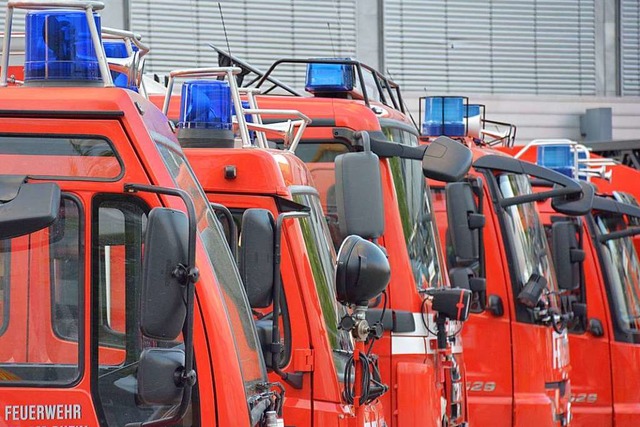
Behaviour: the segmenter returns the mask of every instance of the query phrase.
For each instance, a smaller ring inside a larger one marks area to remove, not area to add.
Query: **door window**
[[[95,323],[93,330],[97,340],[97,380],[100,406],[108,426],[122,426],[130,423],[154,420],[169,416],[178,407],[143,404],[137,400],[137,371],[140,354],[144,349],[154,347],[173,347],[181,345],[180,339],[170,343],[152,340],[141,334],[139,317],[144,234],[146,228],[148,208],[138,199],[106,196],[96,198],[93,213],[93,232],[92,245],[94,293],[93,306],[96,311],[93,316]],[[181,425],[186,426],[196,425],[193,411],[189,411]],[[197,385],[191,405],[197,408]]]

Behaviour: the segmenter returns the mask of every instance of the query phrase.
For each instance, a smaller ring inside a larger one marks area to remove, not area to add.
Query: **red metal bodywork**
[[[468,176],[482,178],[484,195],[483,210],[486,220],[483,232],[484,237],[487,296],[498,296],[503,302],[504,312],[503,316],[495,316],[489,310],[471,315],[462,332],[465,349],[469,415],[470,425],[520,426],[555,426],[561,424],[555,417],[569,411],[569,389],[562,398],[556,390],[547,390],[545,383],[568,382],[570,367],[568,363],[568,351],[566,337],[556,334],[551,327],[518,322],[515,317],[515,297],[510,275],[509,259],[499,217],[492,202],[494,198],[483,174],[472,168]],[[447,223],[446,207],[443,195],[443,184],[434,182],[431,187],[436,190],[434,206],[440,228],[440,240],[446,245]],[[486,155],[500,153],[488,148],[478,148],[471,144],[474,160]]]
[[[288,423],[299,426],[357,426],[353,406],[346,404],[342,398],[343,384],[338,378],[322,310],[321,300],[316,289],[312,268],[317,268],[310,259],[300,225],[296,220],[284,222],[281,272],[291,327],[291,358],[283,372],[304,372],[303,389],[292,388],[274,373],[270,374],[270,380],[282,382],[286,386],[285,417]],[[210,201],[223,204],[230,209],[262,208],[270,210],[275,218],[279,213],[275,198],[293,199],[293,191],[313,190],[313,181],[304,163],[293,154],[279,150],[245,149],[203,149],[187,148],[185,152],[207,194]],[[383,426],[385,413],[379,400],[363,408],[365,415],[365,422]],[[224,173],[225,166],[235,166],[236,174],[235,179],[226,179]],[[319,245],[331,245],[329,241],[315,242]]]
[[[464,382],[464,364],[459,337],[454,340],[453,347],[443,353],[436,352],[435,335],[429,333],[423,325],[421,310],[424,298],[417,290],[407,247],[399,210],[397,196],[388,159],[380,159],[384,202],[385,232],[378,242],[387,250],[392,273],[388,290],[388,309],[409,312],[416,320],[416,331],[405,334],[397,334],[386,331],[381,340],[374,345],[374,352],[380,356],[380,368],[383,381],[391,387],[390,391],[382,397],[387,423],[393,426],[441,426],[444,413],[449,415],[449,406],[446,401],[450,395],[445,377],[449,372],[444,365],[446,356],[456,358]],[[361,101],[325,98],[305,98],[270,96],[258,96],[259,108],[277,109],[294,108],[310,117],[314,122],[306,130],[302,141],[335,141],[334,127],[354,131],[381,132],[380,118]],[[328,190],[335,183],[333,162],[314,162],[307,164],[326,210]],[[398,112],[384,107],[383,118],[394,120],[401,125],[407,126],[408,120]],[[455,424],[466,420],[466,404],[464,400],[464,390],[461,390],[461,413]],[[437,250],[439,261],[443,257],[438,246]],[[445,275],[443,286],[449,286]]]
[[[617,342],[613,333],[613,321],[602,269],[590,230],[584,225],[584,248],[586,255],[584,266],[588,318],[601,319],[604,333],[603,337],[596,337],[589,333],[569,335],[572,358],[572,391],[573,411],[575,415],[573,426],[637,426],[640,422],[640,366],[637,362],[640,358],[640,344]],[[593,177],[591,181],[600,193],[610,194],[614,191],[623,191],[640,198],[640,191],[637,184],[640,180],[640,171],[623,165],[615,165],[606,167],[612,172],[610,180]],[[552,211],[549,203],[538,204],[544,223],[549,223],[552,215],[559,215]],[[522,158],[533,162],[537,160],[536,149],[530,149],[523,154]],[[636,236],[634,240],[638,251],[640,241]],[[519,151],[515,148],[507,151],[513,153]],[[599,158],[599,155],[591,154],[591,158]],[[587,357],[575,357],[578,355],[590,355]]]
[[[119,167],[113,158],[94,158],[86,162],[82,157],[51,159],[38,163],[21,155],[0,155],[0,169],[3,175],[45,175],[49,172],[67,175],[70,179],[36,179],[57,182],[63,193],[73,195],[83,206],[84,236],[89,243],[93,232],[91,216],[94,197],[99,194],[125,195],[124,183],[137,183],[170,187],[175,185],[152,140],[153,134],[177,143],[165,116],[149,101],[130,91],[114,88],[53,88],[8,87],[0,89],[0,124],[4,135],[73,135],[77,138],[96,136],[107,137],[120,157],[122,173],[118,175]],[[220,345],[234,340],[225,306],[219,292],[216,277],[206,258],[204,247],[198,242],[197,255],[200,278],[196,290],[194,333],[200,407],[200,418],[208,425],[251,425],[240,365],[234,345]],[[65,363],[55,351],[63,345],[77,348],[77,342],[63,342],[53,334],[51,323],[51,289],[41,269],[34,267],[48,255],[43,251],[32,251],[29,260],[19,254],[11,259],[12,271],[16,272],[10,289],[12,301],[22,301],[25,310],[12,310],[7,329],[0,337],[0,358],[3,362],[22,361],[49,363]],[[80,322],[85,331],[79,362],[82,368],[79,381],[65,388],[10,387],[5,383],[0,390],[0,426],[17,425],[5,416],[13,405],[27,405],[68,404],[79,405],[81,415],[72,422],[78,425],[98,425],[102,422],[96,411],[94,375],[93,339],[89,332],[97,309],[91,306],[93,268],[91,260],[91,245],[87,242],[82,253],[85,280],[80,284],[84,297]],[[151,207],[164,206],[183,211],[184,207],[180,199],[141,192],[135,196]],[[20,284],[28,279],[43,285],[28,296]],[[72,178],[88,174],[95,176],[110,175],[115,171],[114,179],[105,180]],[[39,421],[32,425],[57,425],[68,421],[52,419]],[[122,358],[122,351],[113,351],[110,357],[114,363]],[[29,340],[25,340],[25,328],[27,323],[39,326],[29,331]],[[115,328],[122,320],[116,312],[113,322]]]

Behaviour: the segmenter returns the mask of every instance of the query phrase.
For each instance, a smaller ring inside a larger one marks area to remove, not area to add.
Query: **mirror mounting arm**
[[[145,192],[178,197],[183,200],[187,211],[189,226],[188,253],[188,265],[184,270],[186,291],[186,317],[183,329],[183,337],[185,349],[185,363],[184,368],[180,374],[180,382],[184,388],[179,408],[171,417],[140,423],[130,424],[126,427],[138,426],[143,427],[155,427],[173,425],[180,422],[186,414],[191,400],[192,388],[197,379],[193,361],[193,324],[194,312],[195,284],[199,277],[199,272],[195,265],[197,224],[195,205],[189,193],[181,189],[138,184],[125,184],[124,191],[128,193]]]
[[[286,382],[297,389],[302,389],[302,373],[296,372],[288,373],[281,370],[280,365],[280,357],[283,347],[281,340],[279,326],[280,309],[281,281],[280,267],[281,261],[281,243],[283,222],[287,219],[309,217],[309,211],[296,211],[292,212],[279,213],[276,222],[274,241],[274,275],[273,279],[274,287],[273,291],[272,338],[272,343],[270,349],[272,356],[272,369],[277,374]]]

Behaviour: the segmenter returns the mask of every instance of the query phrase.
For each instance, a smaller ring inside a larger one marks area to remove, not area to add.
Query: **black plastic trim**
[[[116,118],[124,117],[124,111],[115,110],[111,111],[95,110],[96,111],[88,110],[83,111],[63,110],[59,111],[53,110],[0,110],[0,117],[23,118],[59,118],[82,119],[93,119]]]

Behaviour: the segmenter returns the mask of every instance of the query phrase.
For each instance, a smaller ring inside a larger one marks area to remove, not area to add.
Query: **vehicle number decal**
[[[467,390],[470,392],[494,392],[496,388],[496,383],[494,382],[473,381],[471,382],[467,382]]]
[[[571,396],[571,402],[576,403],[588,403],[592,404],[597,402],[598,398],[598,397],[597,393],[579,393]]]

